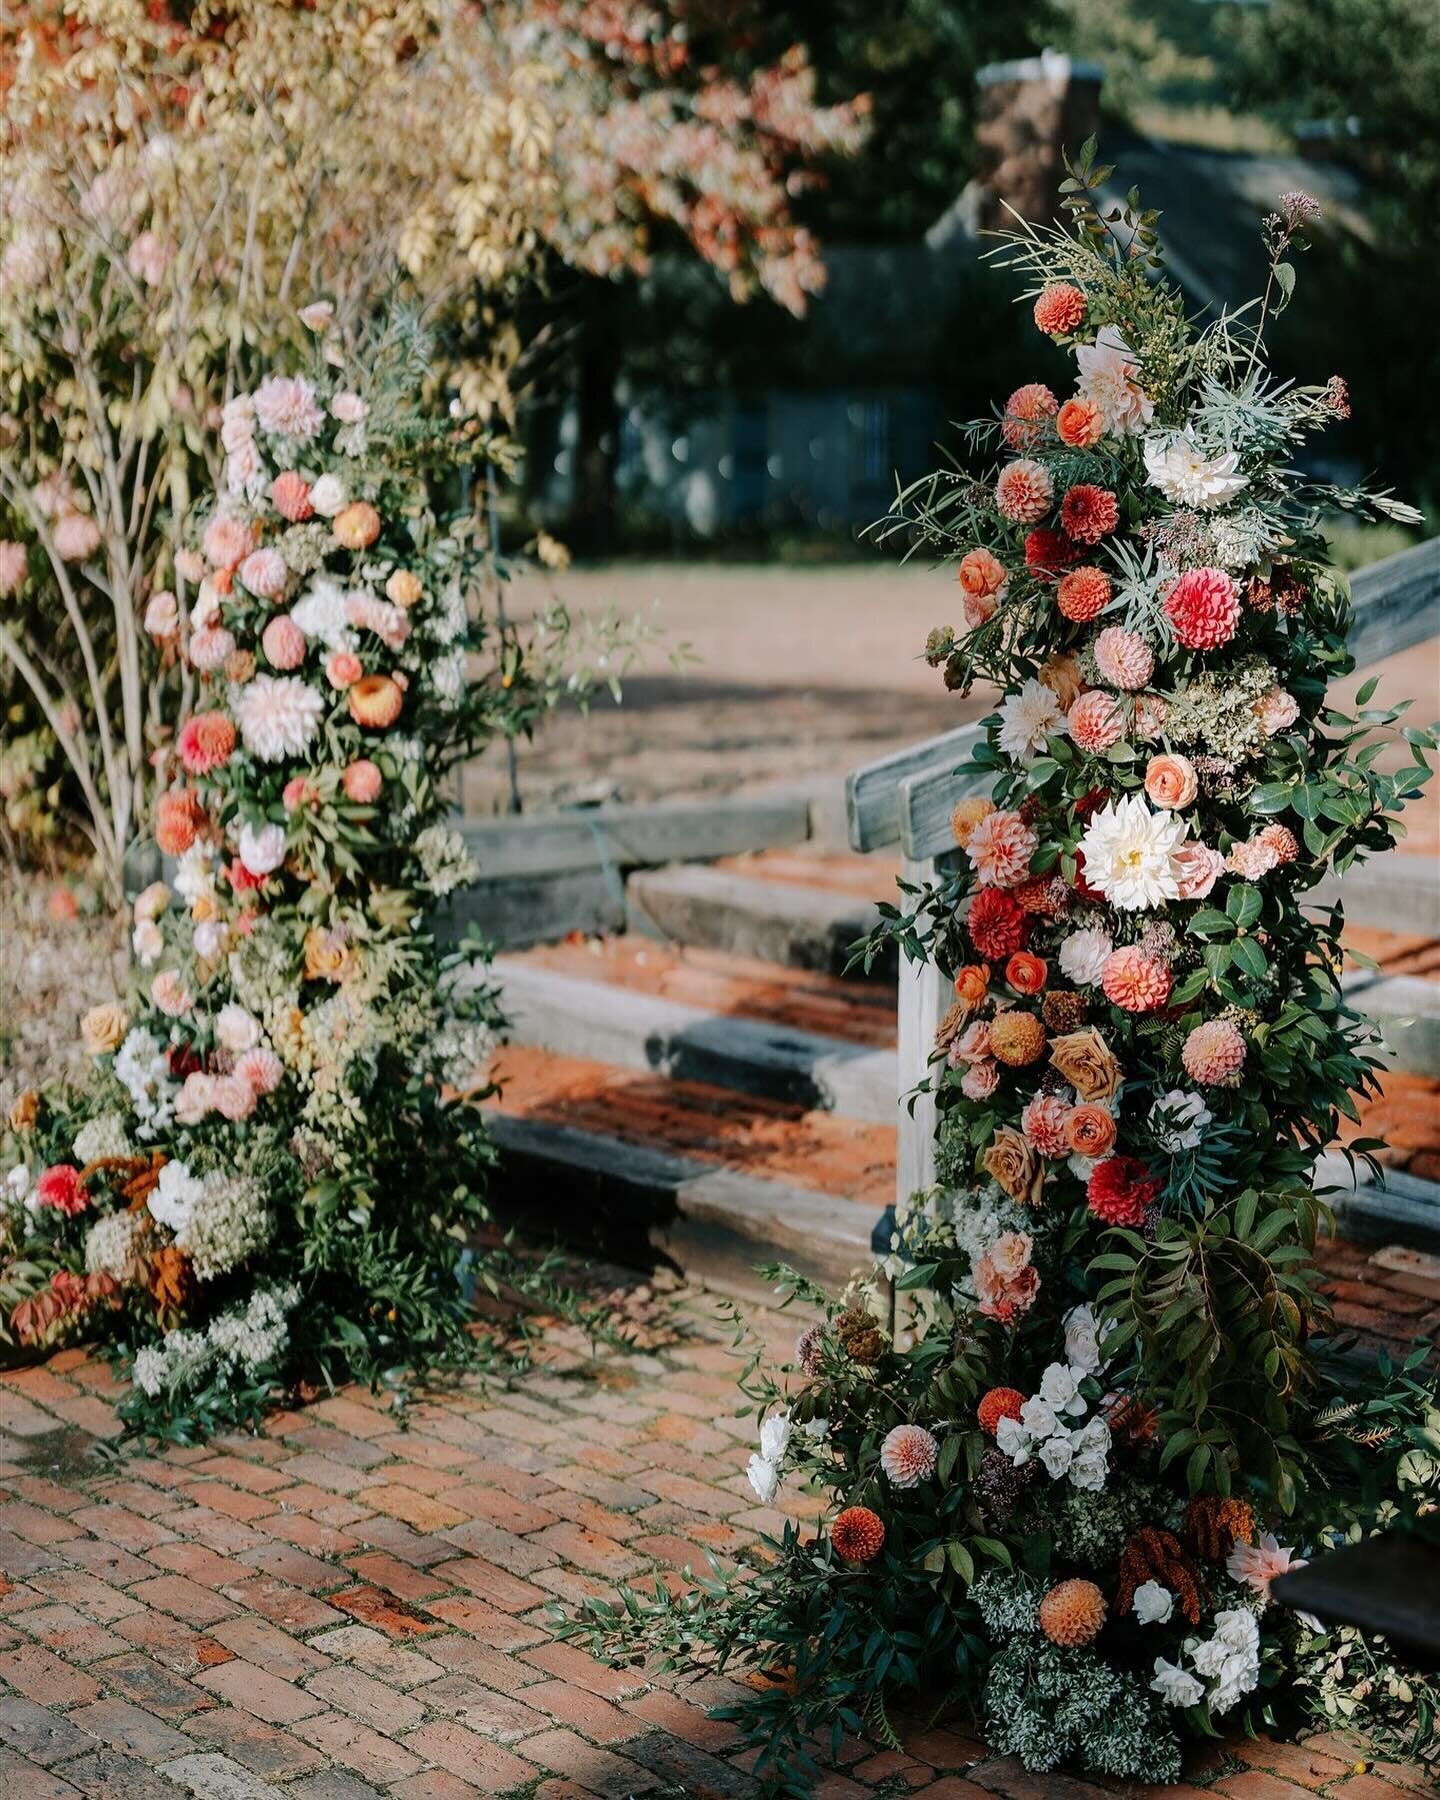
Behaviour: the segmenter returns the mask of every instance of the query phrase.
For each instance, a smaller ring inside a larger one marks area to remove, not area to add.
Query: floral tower
[[[913,1196],[885,1274],[924,1297],[915,1333],[892,1342],[875,1278],[834,1301],[792,1276],[789,1290],[822,1310],[785,1376],[746,1381],[764,1424],[749,1478],[768,1504],[789,1471],[829,1493],[836,1515],[815,1540],[792,1525],[759,1575],[707,1580],[694,1595],[589,1612],[574,1628],[602,1646],[755,1663],[784,1679],[740,1708],[765,1772],[788,1793],[809,1791],[815,1731],[889,1733],[887,1706],[968,1705],[993,1747],[1043,1771],[1064,1763],[1116,1777],[1177,1778],[1185,1734],[1218,1732],[1334,1695],[1337,1638],[1270,1603],[1273,1575],[1386,1516],[1435,1504],[1437,1414],[1413,1367],[1336,1398],[1310,1256],[1323,1208],[1312,1186],[1317,1156],[1374,1081],[1380,1052],[1340,992],[1340,910],[1313,903],[1321,876],[1392,844],[1397,810],[1424,778],[1429,735],[1407,730],[1400,773],[1381,773],[1369,740],[1398,714],[1368,710],[1358,722],[1326,708],[1326,684],[1349,671],[1346,587],[1325,565],[1325,513],[1417,516],[1382,494],[1334,491],[1296,472],[1309,436],[1348,410],[1344,382],[1300,388],[1269,373],[1262,329],[1290,295],[1309,199],[1287,194],[1265,226],[1271,277],[1260,305],[1197,327],[1160,271],[1154,220],[1137,202],[1100,213],[1089,148],[1065,185],[1072,227],[1010,234],[997,255],[1024,276],[1038,334],[1067,353],[1072,392],[1035,380],[968,432],[971,453],[999,458],[985,476],[947,470],[904,493],[883,532],[955,565],[960,617],[926,646],[952,690],[992,683],[999,700],[956,793],[956,866],[876,933],[939,965],[955,989],[927,1077],[938,1108],[937,1187]]]

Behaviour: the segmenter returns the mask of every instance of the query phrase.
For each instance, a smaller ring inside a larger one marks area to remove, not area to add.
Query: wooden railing
[[[949,821],[957,799],[985,784],[981,778],[956,774],[984,733],[973,724],[917,744],[853,771],[847,779],[847,809],[851,847],[864,853],[899,844],[903,879],[922,884],[953,863],[957,854]],[[1359,669],[1440,635],[1440,537],[1362,568],[1352,579],[1354,614],[1349,643]],[[1403,930],[1424,930],[1440,911],[1435,859],[1406,858],[1409,868],[1377,875],[1357,868],[1344,877],[1348,915]],[[898,1002],[898,1104],[927,1074],[935,1033],[949,998],[935,965],[901,961]],[[930,1096],[921,1096],[912,1107],[898,1105],[897,1197],[903,1199],[934,1181],[935,1108]],[[1433,691],[1420,697],[1423,708],[1437,699]]]

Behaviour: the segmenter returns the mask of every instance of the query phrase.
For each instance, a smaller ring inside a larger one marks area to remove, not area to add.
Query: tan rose
[[[257,665],[255,655],[248,650],[236,649],[227,656],[224,663],[224,670],[227,680],[234,684],[242,684],[249,681],[255,674]]]
[[[1112,1098],[1122,1084],[1120,1065],[1097,1029],[1090,1027],[1053,1039],[1050,1046],[1050,1063],[1074,1088],[1082,1102]]]
[[[1053,693],[1059,706],[1067,712],[1074,701],[1086,689],[1078,658],[1070,653],[1056,653],[1048,658],[1038,672],[1038,680]]]
[[[128,1028],[128,1019],[122,1007],[114,1003],[104,1003],[93,1008],[85,1014],[81,1021],[82,1038],[87,1054],[98,1056],[115,1051],[124,1039]]]
[[[314,927],[307,933],[304,943],[304,968],[307,979],[321,979],[339,982],[349,973],[353,960],[353,952],[351,946],[341,933]]]
[[[38,1118],[40,1095],[36,1089],[30,1088],[20,1093],[11,1105],[8,1117],[10,1128],[17,1133],[26,1132],[34,1128]]]
[[[386,583],[385,594],[392,603],[407,609],[415,605],[423,595],[423,585],[417,576],[409,570],[395,569]]]
[[[996,1132],[982,1159],[982,1166],[1011,1198],[1030,1205],[1038,1205],[1041,1200],[1044,1181],[1043,1167],[1033,1148],[1019,1130],[1003,1125]]]

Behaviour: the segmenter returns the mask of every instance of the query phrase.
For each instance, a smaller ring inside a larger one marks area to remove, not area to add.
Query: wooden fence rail
[[[949,822],[956,800],[986,784],[981,776],[956,774],[984,734],[980,726],[970,725],[921,742],[853,771],[846,780],[849,838],[856,851],[870,851],[898,843],[902,853],[902,878],[922,884],[953,864],[957,854]],[[1440,635],[1440,537],[1362,568],[1352,579],[1354,617],[1348,642],[1360,669]],[[934,964],[901,964],[898,997],[898,1103],[924,1079],[948,994]],[[1435,858],[1415,858],[1402,879],[1392,883],[1373,872],[1356,870],[1346,875],[1346,904],[1371,898],[1374,922],[1406,930],[1440,930],[1440,871]],[[928,1095],[898,1108],[897,1199],[934,1182],[935,1107]]]

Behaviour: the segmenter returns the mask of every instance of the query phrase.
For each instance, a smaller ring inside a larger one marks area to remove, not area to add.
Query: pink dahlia
[[[1024,1136],[1042,1155],[1055,1158],[1069,1155],[1068,1126],[1073,1107],[1056,1094],[1040,1093],[1033,1097],[1022,1111],[1020,1123]]]
[[[1096,666],[1101,678],[1112,686],[1125,691],[1135,691],[1145,686],[1154,671],[1154,656],[1145,640],[1137,633],[1115,625],[1101,631],[1093,647]]]
[[[996,504],[1002,516],[1016,523],[1036,524],[1049,511],[1054,495],[1053,479],[1044,464],[1023,457],[1007,465],[1000,473],[996,486]]]
[[[70,1216],[78,1215],[89,1206],[90,1196],[80,1178],[80,1170],[72,1164],[58,1164],[47,1168],[37,1180],[36,1195],[38,1203]]]
[[[213,517],[207,526],[202,541],[205,555],[212,567],[219,569],[235,569],[254,547],[254,535],[250,524],[221,511]]]
[[[1053,336],[1065,335],[1074,332],[1085,320],[1088,302],[1083,291],[1069,283],[1060,282],[1047,285],[1036,299],[1033,310],[1033,316],[1038,330]]]
[[[251,552],[242,562],[238,571],[239,579],[252,594],[262,599],[273,600],[283,592],[289,577],[288,568],[281,553],[272,547],[265,547]]]
[[[1001,433],[1006,443],[1013,449],[1028,449],[1043,437],[1045,422],[1058,412],[1058,401],[1051,389],[1043,383],[1028,383],[1016,389],[1008,399],[1001,425]]]
[[[272,667],[282,671],[290,671],[299,667],[304,661],[307,649],[307,641],[304,633],[289,614],[283,614],[269,620],[265,627],[261,640],[263,650]]]
[[[221,668],[237,647],[233,634],[223,627],[210,626],[200,628],[192,633],[188,649],[189,661],[195,669],[207,673]]]
[[[1142,694],[1136,699],[1134,724],[1136,736],[1143,742],[1152,742],[1164,732],[1168,709],[1165,701],[1157,695]]]
[[[383,780],[380,769],[374,762],[366,758],[360,758],[348,765],[342,773],[342,786],[347,797],[354,803],[368,805],[377,800],[382,790]]]
[[[28,567],[27,553],[23,545],[12,540],[0,540],[0,597],[7,597],[15,593],[26,578]]]
[[[1061,504],[1061,523],[1068,535],[1077,542],[1092,546],[1117,527],[1119,520],[1118,502],[1113,492],[1093,484],[1077,484],[1068,490]]]
[[[1164,603],[1163,612],[1171,624],[1177,641],[1188,650],[1206,650],[1221,647],[1233,638],[1242,611],[1237,587],[1230,575],[1220,569],[1204,567],[1188,571],[1180,577]]]
[[[1071,738],[1082,749],[1091,753],[1099,753],[1118,743],[1124,735],[1124,720],[1121,708],[1115,696],[1106,690],[1097,688],[1080,695],[1067,712],[1067,722]]]
[[[273,435],[305,440],[313,438],[323,425],[324,416],[316,401],[313,387],[305,378],[271,376],[262,383],[253,396],[255,415],[262,429]]]
[[[1013,888],[1028,878],[1030,860],[1038,846],[1038,836],[1017,811],[997,810],[984,817],[975,827],[966,848],[974,866],[977,880],[981,886]]]
[[[91,516],[77,511],[65,512],[56,522],[53,531],[55,548],[61,559],[67,562],[82,561],[97,549],[101,540],[99,527]]]
[[[1195,1026],[1187,1037],[1181,1053],[1182,1064],[1192,1079],[1206,1086],[1237,1086],[1246,1057],[1245,1039],[1230,1020],[1216,1019]]]
[[[1127,1156],[1112,1156],[1099,1163],[1087,1181],[1087,1202],[1092,1215],[1111,1225],[1136,1226],[1143,1224],[1147,1210],[1157,1197],[1162,1184],[1140,1160]]]
[[[286,470],[277,476],[271,488],[271,499],[277,511],[290,523],[300,523],[312,518],[314,511],[310,495],[310,484],[296,470]]]
[[[218,712],[195,714],[184,723],[178,737],[178,751],[183,766],[190,774],[205,775],[225,763],[233,752],[236,741],[235,727],[225,714]]]
[[[1270,1584],[1276,1576],[1307,1566],[1307,1560],[1296,1555],[1292,1548],[1281,1545],[1273,1534],[1261,1533],[1256,1544],[1235,1543],[1228,1556],[1226,1570],[1232,1580],[1248,1586],[1268,1603],[1271,1597]]]
[[[938,1463],[938,1442],[931,1433],[918,1425],[899,1425],[889,1433],[881,1446],[880,1457],[881,1465],[893,1486],[904,1489],[913,1488],[933,1474]]]
[[[1173,987],[1173,976],[1168,964],[1131,944],[1115,950],[1106,959],[1102,967],[1101,984],[1106,997],[1115,1005],[1128,1012],[1142,1014],[1156,1011],[1168,1003]]]

